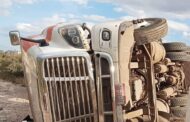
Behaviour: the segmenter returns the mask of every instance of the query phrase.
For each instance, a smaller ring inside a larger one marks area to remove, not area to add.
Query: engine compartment
[[[150,97],[148,93],[152,92],[152,90],[148,88],[148,84],[150,84],[149,77],[147,70],[149,68],[146,64],[146,47],[150,49],[151,46],[153,70],[154,80],[153,85],[155,85],[156,91],[156,104],[158,112],[158,117],[160,113],[160,112],[164,112],[170,119],[170,121],[174,120],[183,121],[186,114],[187,104],[188,95],[189,91],[188,87],[185,82],[185,75],[183,69],[183,63],[187,61],[188,61],[188,57],[186,60],[182,60],[176,56],[178,60],[171,60],[167,53],[169,53],[173,52],[177,50],[177,52],[184,52],[184,50],[180,50],[176,49],[171,51],[166,50],[164,46],[164,44],[159,41],[157,42],[152,42],[144,46],[140,45],[141,46],[137,45],[134,47],[133,53],[132,62],[138,62],[139,68],[133,69],[131,69],[131,75],[130,82],[132,98],[133,102],[133,106],[132,110],[134,109],[138,109],[142,107],[145,110],[144,108],[149,106],[150,102],[148,99],[150,99]],[[186,55],[186,57],[190,56]],[[181,44],[180,41],[179,44]]]

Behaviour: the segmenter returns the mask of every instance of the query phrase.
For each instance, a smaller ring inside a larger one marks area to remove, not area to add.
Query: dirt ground
[[[29,106],[28,96],[27,92],[26,87],[8,82],[6,82],[2,80],[0,80],[0,122],[21,122],[23,118],[24,118],[28,115],[31,114]]]
[[[23,86],[18,84],[12,84],[14,83],[4,81],[0,79],[0,122],[21,122],[27,115],[31,115],[28,98],[28,96],[27,92],[26,87]],[[190,122],[190,107],[188,109],[187,115],[186,122]],[[189,100],[188,106],[190,106],[190,101]],[[174,121],[177,122],[182,122],[180,121]],[[189,98],[190,100],[190,96],[189,94]]]

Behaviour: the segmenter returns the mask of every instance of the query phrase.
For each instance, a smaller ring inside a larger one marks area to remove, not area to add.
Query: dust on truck
[[[98,24],[89,29],[86,24],[71,24],[61,23],[44,29],[40,35],[33,36],[26,38],[20,36],[18,31],[10,31],[10,38],[13,45],[20,45],[22,53],[25,76],[27,83],[30,102],[33,118],[35,122],[134,122],[138,121],[165,122],[176,120],[183,121],[185,117],[188,92],[188,88],[185,82],[185,77],[182,66],[184,62],[188,62],[190,58],[186,44],[179,42],[167,43],[163,43],[162,39],[167,33],[168,28],[166,19],[158,18],[147,18],[130,21],[115,21]]]

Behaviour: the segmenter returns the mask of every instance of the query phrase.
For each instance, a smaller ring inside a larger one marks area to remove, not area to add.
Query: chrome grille
[[[91,81],[89,75],[86,58],[82,57],[78,56],[80,57],[63,57],[51,58],[45,59],[44,64],[44,77],[46,84],[48,94],[48,98],[50,102],[50,107],[51,111],[52,119],[53,122],[67,122],[65,121],[74,122],[94,122],[94,112],[93,108],[92,99]]]

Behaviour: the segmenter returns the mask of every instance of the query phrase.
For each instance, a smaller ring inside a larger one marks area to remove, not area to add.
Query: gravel
[[[14,84],[10,82],[5,82],[7,81],[0,80],[0,122],[21,122],[27,115],[31,115],[29,104],[27,91],[26,87],[22,87],[24,86],[18,84]]]

